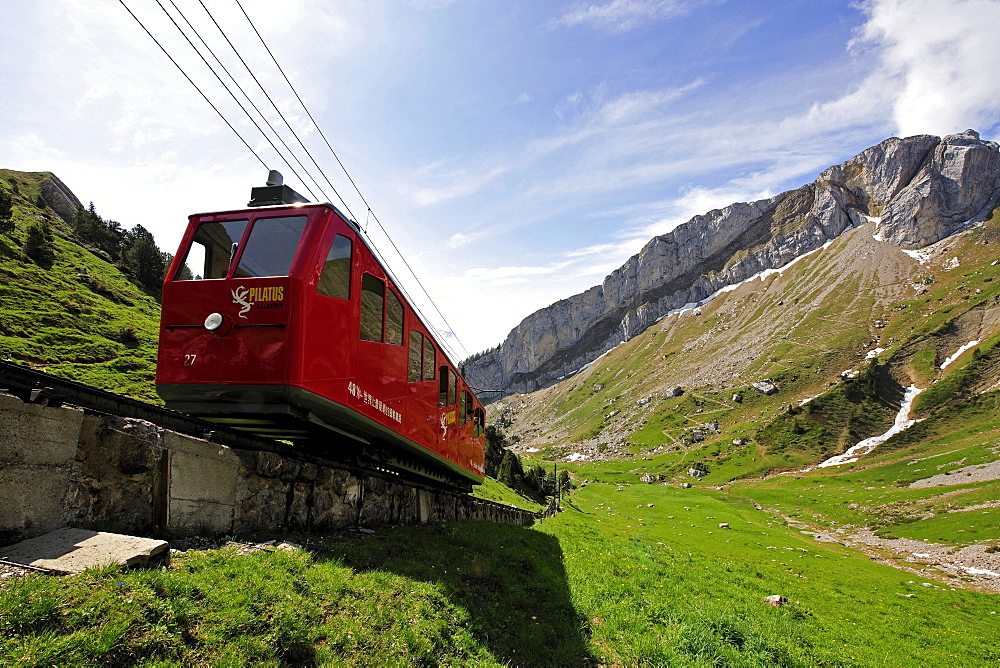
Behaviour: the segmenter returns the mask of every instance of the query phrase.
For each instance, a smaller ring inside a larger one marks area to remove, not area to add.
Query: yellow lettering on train
[[[247,299],[250,303],[259,302],[274,302],[283,301],[283,294],[284,286],[269,286],[265,287],[250,287]]]

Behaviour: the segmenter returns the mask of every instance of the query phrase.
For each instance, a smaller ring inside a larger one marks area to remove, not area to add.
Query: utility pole
[[[557,501],[557,506],[561,501],[561,493],[560,484],[557,472],[557,465],[554,461],[553,466],[554,490]]]

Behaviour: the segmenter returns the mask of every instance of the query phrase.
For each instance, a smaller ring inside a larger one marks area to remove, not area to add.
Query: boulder
[[[773,395],[779,390],[771,379],[765,379],[763,380],[752,383],[752,387],[759,392],[765,395]]]

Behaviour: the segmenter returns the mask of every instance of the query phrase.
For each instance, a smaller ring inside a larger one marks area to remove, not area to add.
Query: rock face
[[[839,236],[846,229],[875,220],[877,237],[905,249],[921,248],[949,236],[969,223],[987,219],[1000,201],[1000,144],[980,140],[975,130],[941,138],[926,135],[886,140],[842,164],[826,169],[813,183],[760,201],[739,203],[695,217],[666,234],[654,238],[638,253],[598,285],[528,316],[510,332],[499,348],[467,364],[466,373],[490,388],[529,393],[576,372],[619,343],[632,338],[676,308],[693,307],[725,286],[737,284],[767,269],[775,269]]]
[[[41,184],[41,194],[45,204],[56,212],[65,222],[72,224],[74,220],[77,209],[82,206],[79,200],[65,184],[55,175],[51,176]]]

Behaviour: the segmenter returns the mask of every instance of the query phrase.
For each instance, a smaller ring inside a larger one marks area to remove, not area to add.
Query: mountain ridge
[[[914,250],[942,240],[970,223],[987,219],[1000,199],[1000,145],[981,140],[974,129],[942,138],[924,135],[901,139],[892,137],[840,164],[827,168],[811,183],[760,201],[733,204],[695,217],[670,232],[653,238],[635,255],[596,286],[529,315],[511,331],[499,347],[467,362],[467,373],[489,387],[512,392],[529,392],[548,386],[585,366],[614,346],[635,337],[672,310],[697,303],[722,288],[739,283],[766,270],[778,268],[840,236],[846,230],[875,221],[877,237],[899,247]]]

